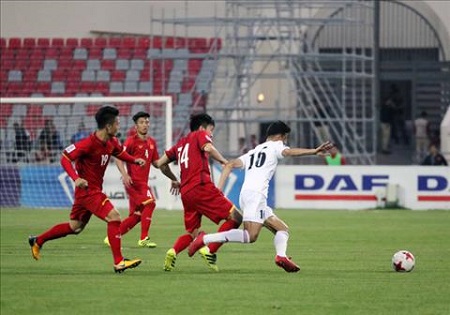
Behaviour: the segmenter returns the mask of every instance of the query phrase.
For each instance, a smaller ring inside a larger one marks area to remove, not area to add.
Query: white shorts
[[[250,221],[251,222],[264,223],[266,219],[273,215],[273,210],[267,204],[267,198],[262,194],[257,192],[251,191],[245,190],[247,191],[241,191],[240,196],[240,207],[243,212],[243,221],[246,222]]]

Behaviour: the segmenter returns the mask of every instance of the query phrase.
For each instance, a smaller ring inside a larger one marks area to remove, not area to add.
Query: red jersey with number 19
[[[148,181],[150,168],[153,161],[159,160],[159,155],[157,149],[157,145],[154,139],[150,137],[144,140],[140,138],[137,134],[127,137],[124,144],[125,150],[131,155],[135,157],[144,159],[147,163],[143,166],[135,164],[127,163],[127,171],[129,175],[135,183],[147,185]]]
[[[88,181],[88,189],[75,188],[75,196],[81,196],[89,194],[96,191],[102,191],[102,187],[104,174],[109,162],[110,155],[119,156],[124,152],[124,148],[116,137],[114,137],[105,142],[101,140],[93,133],[88,137],[76,143],[71,145],[64,149],[63,155],[71,161],[75,161],[76,170],[79,176]]]
[[[180,189],[182,194],[187,192],[196,186],[212,182],[211,177],[208,160],[208,154],[201,149],[208,143],[212,143],[212,139],[205,130],[199,130],[190,133],[186,136],[180,139],[176,145],[165,151],[168,158],[172,161],[177,160],[180,167],[180,177],[181,185]]]

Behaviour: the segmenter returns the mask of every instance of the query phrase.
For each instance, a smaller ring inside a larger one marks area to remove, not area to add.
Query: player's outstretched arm
[[[162,166],[167,165],[172,162],[165,153],[159,159],[153,162],[153,166],[157,168],[161,168]]]
[[[221,173],[217,186],[222,192],[226,181],[233,169],[234,168],[242,168],[243,166],[243,164],[241,160],[240,159],[236,159],[226,163]]]
[[[283,156],[295,156],[314,155],[318,155],[323,156],[321,155],[326,155],[327,151],[331,149],[331,148],[335,145],[328,141],[326,142],[321,144],[321,145],[314,149],[298,148],[288,148],[282,151]]]

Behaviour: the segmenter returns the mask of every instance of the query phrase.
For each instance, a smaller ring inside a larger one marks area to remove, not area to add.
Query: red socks
[[[120,233],[123,235],[127,233],[130,230],[141,220],[141,216],[136,214],[132,214],[121,222],[120,227]]]
[[[173,246],[174,249],[177,254],[187,248],[192,241],[193,239],[191,235],[189,234],[185,234],[181,236],[175,241],[175,242]]]
[[[141,215],[141,235],[140,239],[142,240],[148,237],[150,227],[152,219],[153,212],[156,206],[154,202],[151,203],[147,205],[145,205]]]
[[[62,223],[54,226],[48,230],[37,237],[37,239],[36,243],[41,247],[47,241],[64,237],[71,234],[75,234],[75,232],[71,229],[70,225],[67,221],[66,223]]]
[[[121,222],[119,221],[110,221],[112,222],[107,222],[107,234],[114,260],[114,264],[119,264],[123,259],[123,257],[121,251],[121,234],[120,230]]]
[[[221,232],[230,230],[239,227],[239,224],[235,221],[230,219],[226,221],[219,227],[218,232]],[[213,253],[217,252],[219,248],[224,244],[222,243],[209,243],[208,246],[210,250],[210,253]]]

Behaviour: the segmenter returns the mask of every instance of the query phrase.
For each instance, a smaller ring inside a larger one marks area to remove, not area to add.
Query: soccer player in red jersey
[[[173,161],[177,161],[180,167],[181,179],[181,195],[184,211],[184,220],[186,233],[177,239],[172,248],[167,251],[164,266],[164,271],[170,271],[175,267],[175,263],[178,253],[186,249],[199,232],[202,216],[206,216],[212,221],[217,224],[224,220],[218,231],[225,231],[239,227],[242,221],[242,216],[239,211],[212,182],[208,160],[209,156],[224,165],[228,162],[215,147],[212,142],[212,135],[215,125],[214,120],[205,113],[190,116],[190,133],[179,140],[177,144],[165,151],[164,155],[156,162],[157,167],[161,167]],[[216,262],[216,253],[222,243],[212,243],[198,251],[212,270],[219,271]]]
[[[156,162],[159,158],[156,141],[151,137],[147,135],[150,125],[149,114],[141,111],[137,113],[132,117],[135,124],[135,133],[128,136],[124,144],[126,152],[133,156],[141,158],[147,162],[144,167],[131,163],[126,163],[126,169],[123,162],[119,160],[115,161],[122,176],[122,180],[129,198],[129,216],[122,221],[120,228],[121,234],[124,235],[130,230],[139,222],[141,222],[141,235],[137,246],[152,248],[157,247],[156,243],[152,242],[149,237],[149,231],[152,219],[152,215],[155,208],[155,200],[148,185],[149,174],[151,165],[155,166]],[[161,168],[162,173],[171,179],[171,193],[178,194],[180,184],[168,165],[163,165]],[[104,241],[109,246],[108,237],[106,237]]]
[[[108,105],[99,109],[95,116],[98,128],[95,132],[88,137],[67,147],[62,153],[61,164],[68,175],[75,183],[75,194],[69,222],[57,224],[45,232],[37,236],[30,236],[29,241],[33,258],[37,260],[40,258],[40,251],[44,243],[51,240],[61,238],[71,234],[79,234],[87,224],[93,214],[107,223],[107,233],[114,261],[114,271],[120,273],[127,269],[136,267],[141,263],[140,259],[129,260],[124,258],[121,252],[120,215],[107,197],[102,191],[103,177],[111,156],[112,155],[124,161],[142,166],[145,165],[145,160],[131,156],[124,149],[115,136],[119,127],[119,111],[115,108]],[[75,169],[71,163],[75,161]]]

